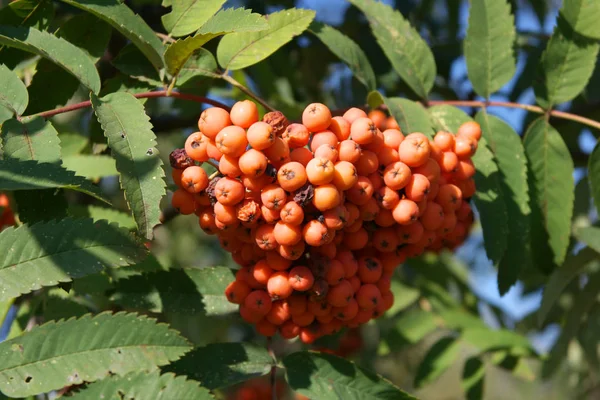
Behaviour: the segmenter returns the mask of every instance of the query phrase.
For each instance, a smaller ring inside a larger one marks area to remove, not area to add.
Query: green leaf
[[[533,85],[537,101],[543,108],[550,108],[554,105],[571,100],[581,93],[592,75],[600,46],[597,42],[577,36],[573,33],[566,23],[559,18],[558,24],[553,33],[541,58],[536,79]]]
[[[129,93],[117,92],[101,98],[92,95],[91,99],[93,108],[106,136],[116,162],[117,169],[120,173],[120,183],[125,192],[126,199],[135,219],[140,233],[145,237],[149,239],[153,237],[153,227],[159,224],[160,208],[160,201],[165,193],[164,171],[156,147],[156,137],[152,131],[152,127],[141,103]]]
[[[226,9],[221,11],[214,16],[193,36],[179,40],[168,47],[165,53],[165,60],[168,70],[172,75],[176,76],[192,55],[207,42],[217,37],[228,33],[239,32],[251,32],[262,31],[268,29],[269,25],[264,17],[245,9]]]
[[[16,0],[11,2],[5,7],[0,10],[0,25],[7,25],[20,26],[18,25],[32,26],[38,29],[43,30],[47,28],[54,16],[54,9],[52,1],[42,0]]]
[[[134,14],[132,10],[119,0],[104,0],[100,2],[96,0],[60,0],[90,13],[107,22],[138,47],[157,69],[161,69],[164,64],[163,53],[164,49],[160,40],[153,31],[139,15]]]
[[[552,349],[548,358],[544,364],[542,370],[542,377],[546,378],[554,372],[564,361],[567,355],[567,350],[572,339],[575,338],[585,315],[588,313],[597,301],[598,294],[600,291],[600,273],[596,272],[588,277],[589,279],[587,283],[583,289],[577,293],[572,308],[565,315],[565,320],[558,340]]]
[[[76,175],[72,172],[58,165],[50,163],[39,163],[34,161],[0,160],[0,190],[7,191],[58,188],[71,189],[85,193],[109,204],[111,203],[104,197],[99,188],[84,178]]]
[[[433,382],[453,365],[458,358],[460,351],[460,342],[455,338],[451,336],[447,336],[441,338],[430,347],[425,355],[418,368],[415,378],[414,385],[417,387],[425,386]]]
[[[484,398],[484,389],[485,365],[481,358],[476,356],[468,358],[465,362],[463,369],[461,386],[465,392],[465,398],[468,400],[480,400]]]
[[[425,336],[434,331],[439,327],[439,321],[437,321],[432,313],[419,310],[411,310],[403,314],[396,320],[394,328],[390,330],[385,340],[392,351],[399,350],[406,346],[415,344],[422,340]]]
[[[154,320],[142,315],[121,313],[113,314],[104,312],[94,317],[87,315],[82,318],[56,322],[50,322],[35,328],[19,337],[0,344],[0,355],[3,361],[0,367],[0,390],[9,396],[20,397],[47,392],[67,386],[90,382],[106,377],[110,373],[122,375],[132,371],[150,370],[179,358],[191,348],[190,344],[176,332],[169,329],[166,324],[159,324]]]
[[[503,191],[501,180],[497,166],[492,153],[488,147],[486,140],[482,138],[479,142],[478,148],[475,154],[472,158],[476,170],[475,179],[477,190],[474,197],[474,201],[480,216],[483,233],[484,241],[487,257],[495,264],[499,263],[507,249],[507,238],[509,230],[507,210],[505,202],[506,195]]]
[[[96,222],[101,220],[105,220],[112,224],[115,223],[120,227],[125,228],[131,231],[135,230],[136,228],[135,222],[132,217],[128,214],[122,211],[117,210],[113,208],[102,207],[90,205],[85,208],[85,213],[81,216],[85,216],[91,218]]]
[[[402,132],[406,135],[417,132],[421,132],[431,138],[433,137],[433,131],[431,121],[427,112],[421,104],[404,98],[384,98],[385,103],[389,110],[391,115],[395,118]]]
[[[471,2],[467,31],[464,43],[464,50],[469,78],[476,92],[487,99],[495,92],[505,85],[514,76],[516,69],[516,62],[513,48],[516,35],[514,21],[510,6],[506,0],[482,0]]]
[[[68,295],[62,288],[56,288],[49,291],[44,300],[44,304],[43,309],[44,309],[43,316],[45,320],[50,321],[50,320],[67,319],[73,317],[79,318],[90,311],[86,307],[75,300],[73,296]]]
[[[375,109],[379,107],[384,104],[384,100],[383,97],[380,92],[376,90],[373,90],[368,93],[367,98],[367,103],[370,109]]]
[[[600,3],[594,0],[574,0],[564,2],[560,11],[562,15],[574,31],[584,36],[596,39],[600,39],[600,27],[597,22],[600,20]]]
[[[529,230],[531,210],[529,204],[529,197],[527,181],[527,161],[521,139],[512,127],[497,117],[488,114],[485,110],[481,110],[476,116],[476,120],[481,126],[483,136],[487,142],[497,164],[502,192],[508,219],[507,250],[498,265],[498,287],[501,295],[505,294],[511,286],[515,284],[521,271],[531,262],[531,257]]]
[[[185,375],[202,383],[203,386],[211,390],[229,386],[269,373],[271,368],[275,361],[264,347],[248,343],[216,343],[194,349],[180,360],[163,369],[181,375]]]
[[[559,298],[564,290],[572,280],[582,272],[589,263],[597,258],[598,254],[589,248],[584,248],[575,255],[571,254],[567,255],[564,263],[561,267],[554,270],[545,286],[540,307],[537,313],[538,321],[540,327],[545,321],[552,308]]]
[[[27,89],[24,84],[12,70],[0,63],[0,106],[9,110],[11,114],[22,115],[26,108],[29,100]]]
[[[28,88],[31,100],[27,110],[27,114],[33,114],[52,109],[66,104],[73,96],[79,88],[79,82],[76,78],[46,59],[42,59],[36,66],[36,72]],[[57,36],[66,40],[78,47],[86,53],[95,64],[102,56],[110,40],[112,28],[100,19],[90,14],[83,13],[75,16],[65,22],[58,31]]]
[[[155,398],[159,396],[165,399],[187,399],[210,400],[214,398],[207,389],[201,387],[198,382],[190,380],[186,380],[186,377],[169,374],[160,375],[159,371],[152,372],[135,372],[122,376],[114,375],[88,385],[86,388],[74,393],[70,398],[74,400],[79,400],[88,399],[92,400],[103,399],[116,399],[141,400]]]
[[[60,133],[59,136],[61,148],[62,156],[66,157],[80,154],[87,146],[89,142],[89,138],[81,134],[77,133],[69,133]]]
[[[3,145],[4,159],[31,160],[48,163],[60,163],[61,151],[58,133],[50,122],[40,117],[37,117],[25,123],[12,119],[3,123],[0,135]]]
[[[299,393],[319,400],[340,399],[384,399],[389,400],[416,399],[395,386],[390,382],[381,376],[366,370],[349,361],[333,355],[321,353],[301,351],[290,354],[283,358],[283,363],[286,369],[286,379],[292,389]]]
[[[63,166],[67,169],[73,171],[78,175],[93,180],[105,177],[118,175],[118,172],[116,168],[115,161],[112,157],[105,155],[74,155],[63,158]]]
[[[391,308],[387,311],[387,315],[392,316],[397,314],[408,307],[416,302],[420,295],[419,290],[409,286],[405,285],[397,280],[393,279],[391,285],[391,291],[394,296],[394,302]]]
[[[571,221],[574,198],[574,180],[573,176],[574,166],[569,150],[559,133],[542,117],[531,124],[524,137],[524,148],[530,167],[529,190],[532,205],[531,224],[532,249],[534,261],[543,269],[547,269],[552,265],[560,265],[564,260],[569,243],[571,228]]]
[[[227,70],[238,70],[255,64],[263,60],[297,36],[303,33],[315,17],[315,12],[310,10],[296,9],[287,9],[269,15],[267,21],[269,28],[258,32],[241,33],[237,32],[226,35],[220,42],[217,51],[217,58],[221,66]]]
[[[485,327],[465,329],[462,334],[461,340],[475,347],[481,354],[497,350],[510,350],[514,354],[527,355],[536,354],[528,338],[508,330],[493,330],[486,326]]]
[[[445,105],[431,106],[427,111],[429,112],[433,126],[436,131],[443,131],[456,134],[461,125],[472,120],[465,112],[453,106]]]
[[[598,253],[600,253],[600,228],[592,226],[586,227],[581,227],[576,230],[575,233],[576,238],[587,245],[592,249]]]
[[[28,52],[33,53],[48,59],[56,64],[78,79],[81,83],[95,93],[99,92],[100,86],[100,78],[93,62],[86,53],[74,45],[63,39],[57,37],[46,32],[29,27],[22,27],[0,26],[0,43],[8,46],[17,48]]]
[[[600,212],[600,142],[596,144],[596,145],[589,158],[588,165],[588,177],[593,199],[597,210]]]
[[[402,15],[399,11],[395,11],[389,6],[373,0],[350,0],[350,2],[360,9],[366,16],[376,39],[395,70],[411,89],[421,98],[426,98],[433,86],[436,74],[436,67],[433,54],[428,44],[420,37],[418,33]]]
[[[195,51],[190,57],[181,69],[177,81],[177,86],[182,86],[191,83],[197,78],[216,78],[220,76],[216,73],[218,68],[216,60],[212,54],[207,49],[201,48]]]
[[[376,90],[376,81],[374,72],[366,55],[357,43],[336,29],[328,25],[313,21],[309,28],[310,32],[316,36],[338,57],[347,64],[355,77],[365,86],[367,90]]]
[[[118,281],[115,294],[111,297],[112,301],[124,307],[135,308],[149,307],[155,312],[176,312],[189,315],[194,315],[200,313],[210,316],[226,315],[237,311],[238,307],[228,301],[224,293],[228,284],[235,280],[235,275],[231,269],[223,267],[211,267],[202,269],[190,268],[152,273],[141,276],[135,276],[129,279]]]
[[[68,204],[63,190],[46,189],[44,190],[29,190],[17,191],[13,193],[14,198],[17,204],[17,208],[19,219],[22,223],[26,223],[30,224],[43,221],[57,220],[68,217]]]
[[[2,252],[0,252],[0,277],[3,283],[0,293],[0,301],[28,293],[41,287],[54,285],[97,272],[109,267],[129,265],[141,261],[146,256],[147,251],[141,242],[133,237],[128,231],[109,224],[105,221],[94,222],[90,219],[65,219],[58,221],[53,221],[2,230],[0,234]]]
[[[225,2],[225,0],[180,0],[173,2],[171,12],[161,17],[165,29],[174,37],[184,36],[197,30],[211,18],[221,7]]]
[[[124,74],[131,76],[141,81],[149,83],[156,86],[161,86],[161,80],[159,74],[150,62],[146,59],[144,55],[137,47],[132,44],[127,44],[111,62],[118,70]]]

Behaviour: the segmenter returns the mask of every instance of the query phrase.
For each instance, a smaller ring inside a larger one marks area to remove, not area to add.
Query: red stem
[[[150,98],[171,97],[207,104],[230,111],[230,107],[224,104],[206,97],[198,96],[190,94],[177,92],[172,91],[169,95],[166,90],[160,90],[156,91],[133,94],[134,97],[139,98]],[[73,111],[91,106],[91,101],[86,101],[66,106],[52,110],[45,111],[34,115],[35,116],[40,116],[45,118],[49,118],[62,113]]]

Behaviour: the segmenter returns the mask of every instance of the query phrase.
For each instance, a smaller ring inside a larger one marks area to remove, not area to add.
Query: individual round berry
[[[400,225],[395,228],[397,236],[402,244],[412,244],[416,243],[420,241],[423,235],[424,230],[423,225],[418,221],[413,222],[413,223],[405,225]]]
[[[263,290],[256,290],[247,295],[244,301],[244,305],[250,310],[262,317],[266,315],[270,311],[272,304],[271,298],[267,292]]]
[[[337,138],[340,142],[349,138],[350,134],[350,129],[351,125],[345,118],[338,116],[333,117],[329,126],[328,129],[335,134]]]
[[[380,279],[383,272],[382,266],[380,262],[377,258],[371,257],[364,257],[358,260],[358,269],[357,274],[363,283],[376,283]]]
[[[284,299],[289,297],[293,293],[293,289],[289,282],[288,277],[288,273],[285,271],[278,271],[273,273],[269,279],[267,284],[267,288],[269,295],[273,298],[280,299]]]
[[[272,126],[264,122],[260,121],[252,124],[248,129],[246,135],[248,142],[253,149],[259,150],[263,150],[268,148],[274,143],[275,137]]]
[[[239,167],[243,174],[247,176],[252,176],[257,177],[261,175],[266,171],[267,165],[267,159],[263,153],[254,149],[250,149],[242,154],[239,159]]]
[[[410,224],[414,222],[418,219],[419,213],[419,208],[417,204],[413,201],[408,199],[401,199],[392,211],[394,220],[399,224],[404,225]]]
[[[328,303],[335,307],[343,307],[347,305],[353,297],[354,292],[350,283],[348,280],[344,279],[338,284],[330,287],[327,295],[327,299]]]
[[[408,165],[403,162],[399,161],[386,167],[383,173],[383,178],[385,185],[394,190],[399,190],[405,187],[408,183],[410,179],[411,175],[411,171]]]
[[[303,227],[303,233],[304,241],[310,246],[320,246],[326,243],[329,238],[329,232],[326,226],[322,223],[316,220],[311,220]]]
[[[219,161],[219,170],[222,174],[231,178],[236,178],[242,175],[242,172],[239,167],[239,158],[226,155],[223,155]]]
[[[345,140],[340,142],[338,146],[338,159],[342,161],[346,161],[354,164],[359,160],[362,153],[362,150],[359,144],[352,140]]]
[[[317,132],[322,131],[328,128],[331,122],[332,118],[331,112],[328,107],[323,104],[319,103],[312,103],[307,106],[303,112],[302,117],[302,124],[311,132]]]
[[[288,303],[286,300],[278,300],[273,302],[272,301],[272,305],[271,309],[265,318],[272,324],[279,326],[283,324],[287,321],[291,319],[291,315]]]
[[[428,138],[423,133],[411,133],[403,140],[399,147],[399,156],[401,161],[410,167],[417,167],[424,164],[428,159],[431,151]]]
[[[371,119],[367,118],[357,118],[351,125],[351,139],[360,145],[365,145],[371,143],[377,134],[377,128]]]
[[[277,332],[277,326],[271,323],[266,319],[261,319],[263,320],[258,321],[255,326],[258,333],[266,337],[270,337],[274,336]]]
[[[429,180],[423,175],[417,173],[413,173],[404,189],[406,197],[407,198],[416,202],[419,202],[427,198],[428,192],[429,194],[431,184]]]
[[[280,167],[277,173],[277,179],[280,186],[285,190],[289,192],[292,192],[304,186],[307,180],[307,174],[304,166],[298,162],[292,161],[285,164]]]
[[[236,304],[242,304],[247,296],[251,291],[251,289],[246,282],[237,280],[235,280],[228,285],[225,290],[225,294],[229,302]]]
[[[288,276],[289,282],[293,289],[297,291],[306,291],[310,289],[313,285],[314,281],[314,277],[311,271],[308,267],[304,266],[296,266],[291,269]]]
[[[455,139],[454,135],[448,132],[440,131],[434,137],[434,142],[442,152],[454,151]]]
[[[367,113],[359,108],[354,107],[349,109],[343,114],[343,118],[349,122],[351,124],[356,120],[360,118],[367,118]]]
[[[438,229],[443,222],[444,217],[444,213],[442,207],[438,203],[432,202],[428,202],[427,207],[421,217],[421,222],[425,230],[434,231]]]
[[[271,184],[266,186],[262,189],[261,198],[263,205],[270,209],[276,210],[280,210],[286,203],[287,195],[282,187],[275,184]]]
[[[189,215],[194,213],[196,208],[195,200],[193,195],[187,191],[182,189],[177,189],[173,194],[171,201],[172,206],[180,213],[184,215]]]
[[[281,210],[280,215],[281,220],[286,223],[294,225],[299,225],[303,222],[304,218],[304,211],[300,205],[294,201],[290,201],[285,204]]]
[[[305,125],[296,123],[292,123],[287,127],[282,136],[282,139],[287,142],[290,148],[301,148],[305,146],[309,143],[310,137],[309,131]]]
[[[248,144],[245,130],[238,126],[228,126],[221,130],[217,135],[215,139],[215,143],[219,151],[223,154],[239,157],[244,153]]]
[[[379,167],[379,161],[377,155],[373,151],[363,150],[358,162],[355,163],[358,174],[363,176],[367,176],[377,171]]]
[[[267,251],[265,254],[266,260],[268,264],[273,270],[280,271],[287,270],[292,264],[290,260],[283,257],[276,251]]]
[[[341,197],[340,193],[338,189],[335,185],[331,184],[325,184],[314,188],[314,193],[312,203],[318,210],[323,212],[331,209],[339,205],[341,201]]]
[[[298,336],[300,332],[300,327],[292,321],[291,320],[284,323],[283,323],[279,329],[279,331],[282,337],[286,339],[292,339]]]
[[[363,176],[359,176],[355,185],[346,192],[347,198],[348,200],[356,205],[361,206],[366,204],[370,200],[373,195],[374,191],[373,185],[369,179]]]
[[[334,163],[338,160],[339,153],[336,147],[328,144],[324,144],[320,146],[319,146],[315,152],[314,153],[314,157],[317,158],[326,158]]]
[[[366,310],[372,310],[376,308],[382,301],[382,297],[381,292],[376,285],[371,283],[362,285],[358,290],[356,294],[356,299],[360,308]]]
[[[401,143],[404,139],[404,135],[397,129],[387,129],[383,131],[384,141],[385,146],[391,149],[398,150]]]
[[[330,267],[327,271],[324,277],[329,285],[335,285],[340,283],[345,277],[345,271],[343,265],[338,260],[332,259],[330,262]]]
[[[457,171],[458,165],[459,160],[457,156],[454,152],[444,152],[439,163],[440,168],[442,172],[447,173],[454,173]]]
[[[473,156],[477,149],[477,141],[468,136],[459,136],[461,137],[456,137],[455,141],[454,150],[459,159],[464,160],[469,158]]]
[[[202,162],[206,161],[210,158],[207,152],[209,139],[200,132],[195,132],[188,136],[185,143],[185,151],[187,155],[195,161]]]
[[[230,114],[224,109],[216,107],[211,107],[203,111],[198,121],[198,127],[201,132],[210,139],[214,139],[220,131],[231,124]]]
[[[469,137],[475,141],[479,141],[482,135],[481,126],[477,122],[473,121],[469,121],[461,125],[458,130],[457,136],[462,137]]]
[[[223,154],[217,147],[215,142],[211,140],[207,139],[206,148],[206,152],[208,156],[208,158],[213,159],[219,161],[221,158]]]
[[[437,203],[441,205],[445,213],[446,212],[451,212],[458,211],[462,204],[462,193],[460,189],[455,185],[451,184],[445,184],[440,186],[438,193],[435,199]]]
[[[326,184],[332,181],[334,176],[334,167],[333,163],[329,160],[324,158],[315,158],[308,163],[306,167],[306,173],[307,177],[311,184],[316,185],[321,185]]]
[[[370,111],[368,114],[368,118],[371,119],[378,129],[382,129],[385,125],[387,118],[387,116],[383,111],[377,109]]]
[[[182,174],[181,181],[182,187],[186,190],[191,193],[197,193],[206,189],[208,185],[208,177],[206,173],[202,167],[196,166],[190,166],[184,170]]]
[[[295,161],[300,163],[301,164],[305,167],[307,166],[309,162],[313,159],[313,155],[311,151],[304,147],[300,147],[302,148],[297,148],[293,149],[290,153],[290,157],[291,161]]]
[[[252,267],[251,272],[253,279],[261,285],[266,285],[269,279],[274,272],[272,268],[268,264],[265,260],[260,260]]]
[[[236,126],[247,129],[253,124],[259,120],[258,110],[257,105],[253,102],[249,100],[244,100],[235,103],[231,109],[230,115],[231,121]]]
[[[260,226],[256,229],[255,236],[256,245],[263,250],[274,250],[277,246],[277,242],[274,235],[274,226],[266,224]]]
[[[299,225],[293,225],[280,221],[275,224],[273,233],[277,242],[282,245],[292,246],[299,242],[302,238],[302,231]]]
[[[337,146],[339,142],[336,136],[333,132],[329,131],[323,131],[314,134],[310,142],[310,147],[311,151],[315,152],[320,146],[325,145],[329,145],[333,147]]]
[[[288,144],[285,141],[278,137],[276,137],[273,145],[268,148],[264,150],[264,153],[271,162],[277,168],[283,164],[289,161],[290,151]]]
[[[234,205],[238,203],[243,200],[245,192],[244,186],[237,180],[228,177],[224,177],[219,180],[215,186],[215,190],[214,191],[217,201],[224,205]]]

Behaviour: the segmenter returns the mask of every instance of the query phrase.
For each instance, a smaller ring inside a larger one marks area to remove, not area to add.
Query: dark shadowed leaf
[[[7,109],[12,114],[20,116],[26,109],[28,102],[28,94],[27,89],[24,84],[13,71],[4,65],[0,65],[0,107]]]

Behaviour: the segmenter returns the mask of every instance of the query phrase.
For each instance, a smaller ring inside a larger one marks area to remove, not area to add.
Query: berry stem
[[[133,94],[134,97],[139,98],[153,98],[170,97],[207,104],[230,111],[230,107],[220,102],[204,97],[191,94],[172,91],[170,94],[165,90],[160,90],[156,91],[146,92]],[[89,107],[91,106],[91,101],[86,101],[54,109],[23,117],[24,122],[36,117],[50,118],[56,115]]]
[[[270,111],[276,111],[276,109],[272,107],[263,99],[239,82],[225,72],[220,77],[224,80],[240,90],[244,93],[258,102],[264,107]]]
[[[547,111],[542,108],[537,106],[511,102],[491,101],[488,102],[459,100],[457,101],[436,100],[427,102],[427,106],[442,105],[448,105],[468,107],[476,107],[480,108],[491,107],[500,107],[521,109],[538,114],[548,114],[552,117],[574,121],[600,130],[600,123],[591,119],[570,113],[557,110],[553,110]]]

